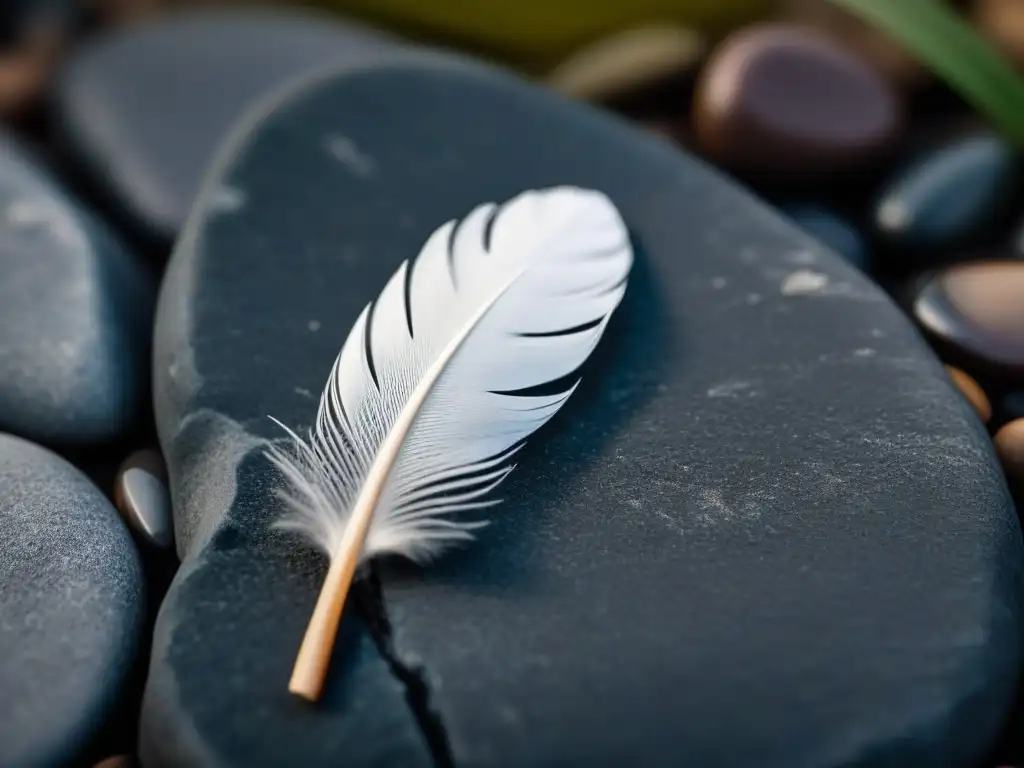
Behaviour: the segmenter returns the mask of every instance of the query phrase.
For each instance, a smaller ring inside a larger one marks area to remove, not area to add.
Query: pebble
[[[1016,377],[1024,374],[1024,261],[992,261],[963,263],[945,269],[924,282],[913,302],[912,311],[918,322],[942,346],[983,366],[986,370]]]
[[[73,3],[69,0],[4,0],[0,5],[0,115],[10,118],[19,117],[31,108],[36,107],[50,81],[65,46],[73,16]]]
[[[0,627],[0,693],[7,703],[0,721],[0,766],[80,765],[97,736],[122,707],[121,698],[136,658],[145,613],[144,590],[140,562],[128,532],[107,499],[80,471],[44,448],[10,435],[0,435]]]
[[[1019,581],[1004,577],[1024,559],[1019,525],[985,430],[963,404],[907,319],[867,278],[770,216],[754,196],[681,151],[511,76],[436,56],[405,56],[297,86],[231,146],[201,199],[190,235],[171,257],[155,331],[154,380],[158,428],[172,483],[181,569],[160,610],[140,729],[143,765],[511,765],[922,766],[979,762],[1009,714],[1021,665],[1022,598]],[[382,602],[365,599],[346,612],[324,699],[308,717],[284,691],[327,564],[295,539],[272,530],[280,479],[262,455],[265,440],[283,437],[266,413],[301,431],[312,423],[327,373],[350,326],[403,259],[417,252],[432,229],[480,203],[555,183],[602,189],[617,203],[640,248],[626,296],[563,417],[529,445],[502,490],[503,505],[478,542],[424,569],[382,562],[378,571]],[[779,270],[793,252],[810,253],[827,289],[802,297],[781,296]],[[374,171],[335,160],[323,141],[338,127]],[[230,211],[216,204],[215,189],[233,189],[247,201]]]
[[[417,37],[452,41],[467,49],[482,51],[529,71],[549,69],[572,54],[580,45],[597,39],[613,30],[630,28],[655,21],[692,28],[719,31],[762,15],[772,7],[774,0],[686,0],[682,2],[661,0],[633,0],[629,3],[586,0],[491,0],[485,4],[461,0],[434,0],[429,3],[413,0],[319,0],[319,4],[413,32]]]
[[[995,448],[1012,485],[1024,493],[1024,418],[1019,418],[1007,423],[999,429],[994,438]]]
[[[119,755],[106,758],[95,764],[92,768],[134,768],[137,764],[132,755]]]
[[[670,26],[647,26],[623,31],[602,39],[576,52],[548,75],[547,82],[553,89],[573,98],[604,102],[643,91],[692,71],[704,55],[707,46],[700,35],[689,29]]]
[[[957,368],[946,365],[946,370],[953,382],[975,410],[982,421],[986,423],[992,418],[992,408],[990,400],[979,384],[965,372]]]
[[[308,71],[321,69],[333,62],[339,66],[369,61],[398,45],[375,33],[298,10],[245,8],[186,12],[150,23],[117,28],[72,54],[55,91],[57,117],[66,134],[62,138],[98,187],[115,204],[128,225],[157,244],[170,245],[191,208],[196,191],[220,142],[248,108],[283,84]]]
[[[135,427],[145,405],[150,328],[155,290],[154,281],[126,251],[105,225],[62,189],[22,147],[0,133],[0,385],[0,429],[48,444],[84,445],[112,441]]]
[[[875,224],[881,235],[896,246],[939,248],[962,242],[984,230],[1004,211],[1014,187],[1016,161],[1013,148],[996,136],[978,135],[963,138],[928,153],[897,173],[885,187],[874,207]]]
[[[166,469],[158,451],[142,450],[134,453],[125,460],[119,469],[115,489],[115,504],[125,521],[146,543],[159,549],[169,549],[173,544],[173,523],[171,517],[171,504],[166,482]]]
[[[903,120],[903,104],[892,86],[860,59],[823,36],[795,25],[767,24],[744,28],[732,34],[714,50],[699,79],[693,105],[696,134],[704,151],[730,169],[758,174],[774,174],[786,177],[811,174],[822,178],[837,170],[857,168],[879,156],[900,132]]]
[[[1014,64],[1019,68],[1024,68],[1024,5],[1018,0],[973,0],[972,19],[976,27]]]
[[[918,60],[894,39],[835,4],[818,0],[784,0],[780,5],[781,17],[793,23],[809,26],[818,32],[829,37],[845,48],[862,58],[896,85],[902,87],[916,87],[926,82],[928,73]]]
[[[782,210],[801,228],[863,271],[870,267],[870,254],[865,240],[853,225],[828,209],[813,204],[799,203],[784,206]]]

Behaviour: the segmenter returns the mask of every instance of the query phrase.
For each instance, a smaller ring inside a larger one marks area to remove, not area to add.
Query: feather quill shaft
[[[412,394],[370,468],[364,486],[357,499],[337,553],[333,558],[297,657],[288,691],[310,701],[317,701],[321,695],[342,612],[365,542],[373,516],[388,476],[393,468],[411,426],[438,377],[468,335],[508,286],[506,285],[477,314],[431,366]]]
[[[613,204],[602,193],[570,187],[526,192],[501,205],[481,204],[460,221],[450,221],[432,234],[415,260],[405,261],[357,320],[335,362],[307,441],[284,427],[291,440],[290,452],[273,445],[266,452],[288,483],[280,493],[291,512],[277,525],[303,534],[330,557],[330,565],[288,685],[291,692],[314,702],[321,693],[344,604],[360,563],[379,553],[398,553],[422,562],[449,545],[470,540],[485,521],[464,521],[458,516],[499,503],[487,497],[515,467],[510,462],[527,437],[557,413],[579,383],[574,373],[595,347],[625,290],[632,257],[627,230]]]

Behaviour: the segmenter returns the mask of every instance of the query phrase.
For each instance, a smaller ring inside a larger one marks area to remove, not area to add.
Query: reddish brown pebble
[[[785,175],[824,175],[839,169],[854,167],[877,156],[899,133],[903,120],[903,106],[893,87],[866,63],[827,38],[795,25],[750,26],[731,35],[716,49],[699,77],[694,106],[695,129],[701,148],[713,158],[734,170]]]
[[[994,438],[996,451],[1010,480],[1010,485],[1024,492],[1024,417],[1007,423],[999,429]]]
[[[95,764],[92,768],[133,768],[136,764],[134,757],[130,755],[119,755],[107,758]]]
[[[980,31],[1008,58],[1020,68],[1024,68],[1024,2],[1020,0],[975,0],[971,18]]]
[[[0,56],[0,113],[7,115],[16,115],[37,105],[51,78],[64,44],[64,33],[60,28],[44,26],[33,29],[26,38]]]
[[[989,399],[979,384],[970,376],[960,369],[947,365],[946,370],[953,382],[979,415],[982,421],[986,423],[992,418],[992,407]]]
[[[924,83],[928,76],[928,70],[922,66],[918,59],[892,38],[838,6],[822,0],[784,0],[782,10],[784,18],[795,23],[810,26],[862,58],[888,79],[899,86],[913,87]]]
[[[990,261],[960,264],[942,271],[928,281],[919,292],[913,303],[913,313],[917,320],[934,338],[963,355],[968,356],[995,372],[999,372],[1013,378],[1024,377],[1024,261]]]

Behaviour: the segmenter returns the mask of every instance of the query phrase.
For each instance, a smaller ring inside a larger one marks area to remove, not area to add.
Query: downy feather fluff
[[[510,462],[527,437],[559,411],[579,383],[572,374],[591,353],[624,294],[633,257],[627,230],[613,203],[599,192],[567,186],[523,193],[503,205],[481,204],[460,221],[448,221],[431,235],[416,258],[402,263],[378,297],[360,313],[331,371],[313,426],[304,440],[286,427],[292,443],[286,450],[271,446],[267,454],[288,481],[281,495],[290,511],[277,525],[300,533],[331,557],[337,552],[350,512],[389,436],[406,423],[397,456],[386,475],[361,558],[392,552],[423,562],[450,544],[470,539],[483,520],[466,521],[461,514],[500,503],[489,496],[515,466]],[[530,393],[529,389],[567,379],[557,392]]]

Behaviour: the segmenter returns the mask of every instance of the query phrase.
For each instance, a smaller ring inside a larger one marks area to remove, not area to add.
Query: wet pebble
[[[959,356],[976,362],[987,370],[1018,378],[1024,373],[1024,261],[993,261],[960,264],[943,270],[925,281],[912,302],[912,311],[917,320],[938,344]]]
[[[81,472],[51,452],[19,438],[0,434],[0,691],[6,703],[0,722],[0,766],[80,765],[96,736],[121,707],[121,696],[135,660],[144,613],[144,587],[139,559],[129,533],[108,500]]]
[[[790,177],[796,174],[820,177],[839,169],[855,167],[878,156],[900,132],[904,108],[894,88],[864,62],[827,38],[799,26],[775,24],[749,27],[734,33],[716,48],[700,76],[694,103],[695,128],[702,148],[716,161],[736,170]]]
[[[128,526],[149,545],[161,549],[169,549],[173,544],[173,526],[169,493],[166,482],[166,470],[160,453],[153,450],[142,450],[134,453],[125,460],[118,472],[115,488],[115,504]]]
[[[1024,492],[1024,417],[1009,422],[1000,428],[994,439],[996,450],[1013,487],[1020,491]]]
[[[609,101],[657,86],[667,80],[684,75],[695,67],[705,53],[705,42],[701,36],[689,29],[671,26],[651,26],[627,30],[602,39],[578,51],[552,71],[547,79],[548,85],[559,92],[574,98],[596,101]]]
[[[253,9],[193,11],[150,23],[115,30],[79,50],[69,61],[57,87],[56,106],[65,141],[97,186],[140,233],[158,243],[170,244],[185,218],[217,146],[248,107],[283,84],[306,71],[372,59],[397,45],[364,29],[344,25],[324,16],[295,11]]]
[[[990,400],[980,385],[969,375],[960,369],[950,366],[946,366],[946,370],[953,382],[975,410],[982,421],[987,423],[991,419],[992,413],[992,408]]]
[[[1024,67],[1024,4],[1019,0],[973,0],[972,19],[979,30],[1008,58],[1019,68]]]
[[[109,229],[60,187],[25,150],[0,133],[0,429],[50,444],[88,444],[112,441],[134,427],[145,406],[150,326],[155,288],[153,280],[115,238]]]
[[[799,203],[784,206],[783,210],[797,225],[857,267],[866,271],[870,263],[870,254],[865,240],[853,225],[828,209],[812,204]]]
[[[1013,188],[1016,162],[1013,150],[1006,142],[995,136],[977,135],[960,139],[928,153],[897,172],[884,188],[874,207],[875,224],[880,233],[895,246],[940,248],[961,242],[983,230],[1004,212]]]

